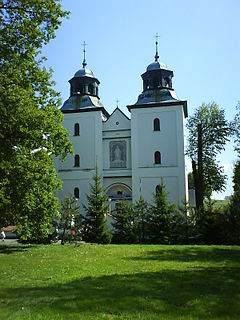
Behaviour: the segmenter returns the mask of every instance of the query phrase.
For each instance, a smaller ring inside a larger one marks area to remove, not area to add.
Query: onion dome
[[[93,72],[89,69],[85,67],[83,67],[83,68],[77,71],[74,75],[74,77],[82,77],[86,76],[95,78],[94,77],[94,76]]]
[[[167,69],[167,66],[162,62],[156,61],[150,64],[149,65],[146,70],[148,71],[160,69]]]
[[[143,82],[143,92],[139,95],[138,100],[136,104],[143,104],[163,102],[170,101],[174,101],[178,100],[175,92],[172,86],[173,71],[169,70],[164,63],[159,61],[158,48],[158,43],[156,40],[156,48],[155,61],[148,65],[146,72],[141,75]]]
[[[84,57],[81,70],[80,68],[69,81],[70,85],[70,95],[69,99],[65,101],[61,110],[64,111],[68,111],[89,108],[97,108],[99,107],[104,108],[100,101],[98,94],[98,87],[100,83],[98,79],[94,75],[94,74],[91,70],[87,68],[85,53],[86,53],[85,48],[85,42],[84,44]]]

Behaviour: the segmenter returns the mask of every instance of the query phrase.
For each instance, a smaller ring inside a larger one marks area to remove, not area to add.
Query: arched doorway
[[[132,192],[131,188],[127,185],[119,183],[115,183],[107,187],[106,191],[105,192],[108,198],[109,204],[109,213],[110,213],[115,210],[116,210],[117,205],[121,200],[125,200],[129,202],[133,201],[132,200]]]

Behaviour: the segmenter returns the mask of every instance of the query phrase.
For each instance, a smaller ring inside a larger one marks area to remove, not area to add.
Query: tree
[[[240,156],[240,101],[239,101],[237,106],[236,108],[238,112],[237,113],[234,118],[233,125],[233,127],[235,135],[235,150],[237,151],[239,158]]]
[[[141,195],[139,201],[137,201],[133,207],[134,219],[135,223],[135,227],[138,237],[138,242],[142,243],[146,243],[147,239],[147,222],[149,214],[149,206],[142,196]]]
[[[171,223],[171,243],[176,244],[187,244],[192,242],[190,241],[194,241],[194,236],[195,214],[195,210],[191,207],[185,202],[183,205],[179,206],[178,209],[173,211]]]
[[[103,194],[103,190],[101,186],[101,179],[98,172],[98,167],[96,164],[96,169],[95,173],[93,177],[93,184],[90,184],[91,192],[87,197],[88,201],[88,206],[84,208],[86,209],[85,224],[85,230],[84,239],[89,242],[107,244],[111,242],[111,234],[108,229],[106,217],[109,209],[106,203],[108,198]]]
[[[133,209],[131,205],[127,202],[127,201],[123,200],[119,202],[118,202],[116,207],[116,211],[112,213],[112,216],[114,220],[113,224],[112,222],[113,228],[113,242],[116,243],[124,243],[122,244],[131,243],[136,243],[138,238],[137,235],[135,227],[135,221]]]
[[[233,188],[234,192],[231,198],[229,208],[229,218],[228,233],[229,243],[231,244],[240,245],[240,160],[238,160],[235,165],[234,171],[233,182]]]
[[[53,156],[61,156],[63,160],[69,152],[73,152],[68,133],[61,124],[63,117],[59,109],[61,102],[59,95],[53,88],[52,71],[47,71],[43,66],[44,57],[41,56],[41,48],[55,36],[55,32],[61,24],[61,19],[65,17],[68,13],[62,10],[58,0],[3,0],[0,4],[0,138],[0,205],[1,215],[0,219],[2,224],[17,224],[24,239],[39,239],[46,238],[50,229],[52,217],[56,215],[58,202],[54,194],[61,185],[60,180],[57,178],[53,161]]]
[[[203,207],[203,197],[210,197],[213,191],[217,191],[218,192],[224,190],[226,177],[224,174],[222,166],[220,167],[216,159],[217,154],[224,150],[226,142],[229,141],[229,137],[231,133],[231,129],[225,117],[224,110],[219,108],[215,102],[208,104],[202,104],[188,120],[187,127],[189,131],[188,146],[187,154],[192,160],[194,180],[196,195],[197,208]]]
[[[76,236],[76,229],[80,229],[81,223],[81,215],[78,210],[80,209],[77,205],[76,199],[72,197],[72,195],[68,196],[70,197],[65,198],[65,200],[61,203],[60,214],[60,221],[59,226],[62,230],[61,235],[61,244],[65,243],[67,239],[72,241],[72,231],[74,231],[74,236]],[[71,234],[68,233],[71,232]]]
[[[189,172],[188,175],[188,189],[194,189],[195,188],[194,181],[193,173],[191,172]]]
[[[169,203],[167,199],[167,193],[165,189],[165,186],[161,180],[161,184],[157,185],[156,192],[154,195],[154,204],[150,208],[150,213],[148,219],[148,238],[151,243],[156,243],[167,244],[170,242],[171,232],[171,225],[172,215],[175,210],[174,205]]]

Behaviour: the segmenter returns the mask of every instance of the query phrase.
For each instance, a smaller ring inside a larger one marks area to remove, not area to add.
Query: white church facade
[[[96,161],[101,176],[103,189],[109,200],[109,205],[113,211],[119,199],[125,199],[134,203],[142,197],[151,204],[157,186],[163,179],[170,201],[180,205],[187,199],[187,190],[185,160],[185,119],[187,115],[187,102],[178,99],[172,86],[173,72],[160,62],[156,45],[155,61],[148,66],[146,72],[142,74],[143,90],[135,104],[126,106],[131,114],[131,120],[117,107],[110,115],[100,101],[98,91],[99,81],[87,66],[84,53],[83,67],[75,73],[74,77],[70,81],[70,97],[63,105],[61,109],[64,115],[64,127],[68,130],[76,154],[68,156],[65,162],[56,161],[56,170],[63,183],[63,188],[58,193],[58,198],[63,199],[71,194],[79,200],[79,204],[87,204],[87,195],[90,191],[90,185],[95,171]]]

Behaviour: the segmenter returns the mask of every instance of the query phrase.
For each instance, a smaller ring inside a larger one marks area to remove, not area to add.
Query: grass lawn
[[[26,246],[16,245],[0,245],[0,318],[17,320],[32,319],[126,319],[205,319],[240,319],[240,247],[212,246],[171,246],[149,245],[90,245],[86,244],[81,246],[67,245]]]

